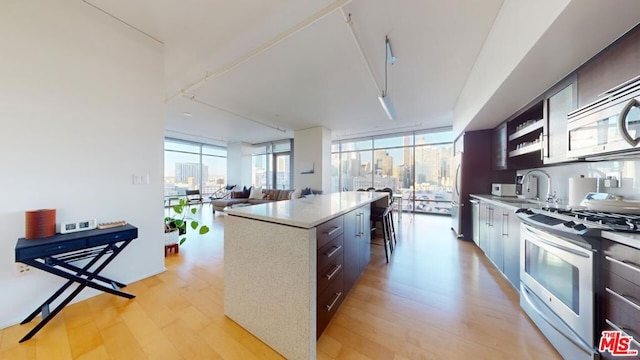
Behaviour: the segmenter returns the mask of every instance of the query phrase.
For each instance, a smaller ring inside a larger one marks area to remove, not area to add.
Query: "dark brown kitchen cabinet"
[[[371,238],[370,211],[370,205],[367,205],[352,211],[344,215],[345,233],[346,238],[344,256],[345,262],[344,289],[346,295],[355,284],[369,262],[371,257],[370,246]]]
[[[342,302],[346,294],[344,290],[344,249],[344,244],[351,239],[344,232],[344,216],[339,216],[318,226],[316,231],[318,251],[317,252],[317,309],[316,334],[318,339]]]
[[[567,157],[568,145],[568,132],[567,128],[568,120],[568,113],[577,109],[577,77],[575,74],[565,79],[548,92],[547,96],[544,101],[543,147],[544,154],[543,159],[544,164],[552,164],[564,162],[576,161]]]
[[[319,338],[333,316],[370,261],[371,232],[370,217],[370,203],[322,224],[317,227],[317,326],[317,338]]]
[[[605,330],[621,331],[634,339],[631,344],[631,349],[640,349],[640,249],[635,248],[604,239],[602,239],[602,247],[600,281],[599,300],[599,322],[600,330],[595,333],[599,334]],[[616,359],[608,352],[604,352],[600,355],[605,359]],[[640,355],[635,357],[624,357],[631,359],[640,359]]]
[[[578,106],[582,107],[598,99],[602,93],[640,74],[640,24],[602,51],[587,62],[578,69],[578,81],[577,85],[578,97]]]

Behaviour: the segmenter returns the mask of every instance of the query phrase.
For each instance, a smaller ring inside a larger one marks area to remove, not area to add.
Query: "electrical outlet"
[[[32,272],[32,268],[30,266],[23,263],[17,262],[16,265],[16,273],[19,277],[20,276],[26,275]]]
[[[611,188],[615,188],[620,187],[621,173],[622,172],[616,171],[612,171],[614,172],[609,172],[605,173],[606,177],[604,180],[604,187]]]

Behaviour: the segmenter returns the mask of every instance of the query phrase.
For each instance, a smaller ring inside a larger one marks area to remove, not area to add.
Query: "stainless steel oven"
[[[521,288],[521,306],[565,359],[594,359],[598,356],[594,348],[594,253],[589,244],[564,238],[522,222],[521,227],[521,256],[520,266]]]

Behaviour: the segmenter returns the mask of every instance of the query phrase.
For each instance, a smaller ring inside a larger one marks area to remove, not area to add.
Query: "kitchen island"
[[[342,192],[325,195],[256,205],[226,210],[224,244],[224,311],[226,315],[288,359],[316,359],[316,340],[370,259],[370,203],[379,202],[383,207],[388,202],[387,193],[365,192]]]

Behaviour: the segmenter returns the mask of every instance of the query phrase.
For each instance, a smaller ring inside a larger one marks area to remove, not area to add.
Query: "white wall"
[[[139,236],[102,274],[127,283],[164,271],[162,219],[163,212],[163,53],[160,45],[80,1],[54,0],[0,1],[0,129],[1,198],[0,223],[3,239],[0,243],[0,279],[3,295],[0,299],[0,328],[21,321],[63,283],[61,279],[38,270],[21,277],[15,276],[14,250],[17,238],[25,236],[24,212],[30,209],[57,208],[57,221],[96,218],[99,222],[125,220],[139,228]],[[149,185],[133,185],[133,173],[150,176]],[[84,289],[80,299],[96,293]]]
[[[571,0],[551,0],[537,1],[505,0],[491,30],[475,63],[455,106],[454,113],[453,130],[455,135],[460,134],[496,91],[556,18],[568,4]]]
[[[227,173],[228,183],[237,185],[238,190],[244,186],[248,187],[252,186],[252,160],[251,153],[252,149],[251,144],[239,142],[227,144]]]
[[[293,188],[304,188],[309,187],[314,190],[323,190],[323,194],[331,192],[331,131],[323,127],[316,127],[308,129],[295,131],[294,138],[294,179]],[[315,171],[311,174],[301,174],[301,172],[307,170],[312,164]]]
[[[575,163],[566,165],[547,167],[543,168],[551,177],[551,191],[555,192],[560,199],[562,204],[568,204],[568,188],[569,178],[581,176],[599,178],[599,191],[609,193],[616,195],[621,195],[630,200],[640,200],[640,185],[636,179],[640,179],[640,160],[625,160],[623,161],[612,161],[590,162]],[[608,173],[619,173],[621,176],[620,187],[616,188],[605,188],[603,180]],[[533,172],[532,175],[537,176],[539,180],[539,194],[542,199],[545,196],[547,191],[546,179],[542,176]],[[524,174],[527,170],[518,172]]]

